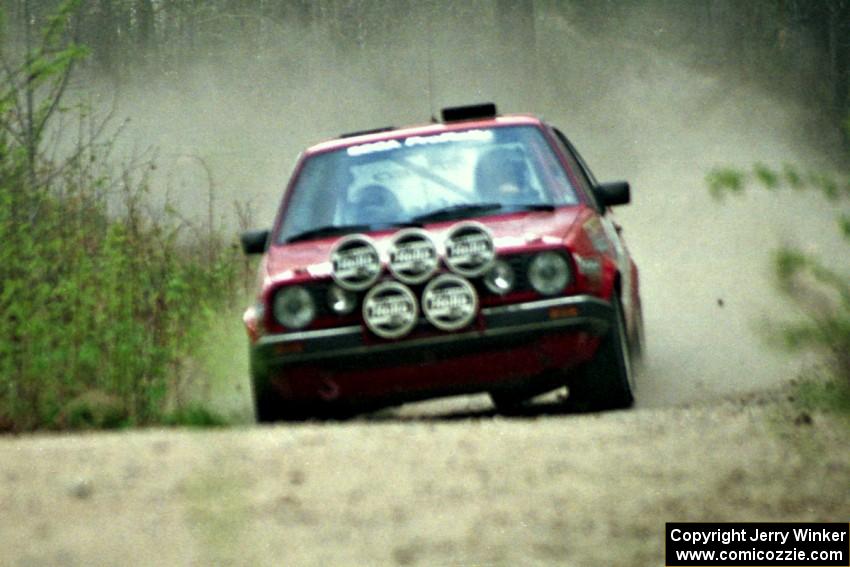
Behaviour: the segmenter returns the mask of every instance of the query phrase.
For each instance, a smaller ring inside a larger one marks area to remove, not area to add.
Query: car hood
[[[498,253],[515,252],[529,246],[562,243],[567,233],[581,215],[584,206],[561,207],[552,212],[523,212],[481,217],[429,224],[423,227],[440,243],[448,231],[458,224],[472,221],[486,226],[492,234]],[[332,248],[342,236],[326,238],[283,245],[271,245],[265,260],[264,268],[266,281],[299,280],[327,277],[331,274],[330,256]],[[399,229],[367,233],[375,242],[381,254],[385,257],[392,237]]]

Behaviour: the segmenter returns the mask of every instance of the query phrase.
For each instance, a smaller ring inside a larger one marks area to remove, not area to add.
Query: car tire
[[[254,406],[256,422],[261,423],[286,422],[301,422],[309,420],[345,420],[350,419],[359,413],[369,411],[369,407],[359,408],[341,406],[331,407],[306,403],[299,403],[282,400],[272,387],[258,388],[254,385]]]
[[[569,395],[565,403],[568,410],[579,411],[598,411],[629,408],[634,404],[634,367],[629,338],[620,298],[615,294],[612,301],[613,313],[612,325],[609,331],[602,339],[594,358],[580,368],[575,377],[569,384]]]
[[[268,389],[260,390],[254,389],[254,405],[256,420],[259,423],[266,423],[278,421],[282,418],[281,414],[279,401],[272,391],[271,393]]]
[[[250,385],[255,417],[257,423],[265,423],[277,421],[281,418],[281,411],[278,397],[270,386],[269,383],[266,366],[256,357],[253,348],[250,357]]]
[[[647,356],[646,349],[646,344],[644,326],[644,322],[641,306],[639,302],[635,311],[635,320],[634,331],[630,340],[630,352],[633,363],[633,373],[637,368],[638,372],[642,368]]]
[[[497,412],[501,414],[510,415],[516,414],[520,412],[525,404],[532,396],[522,395],[512,392],[497,392],[493,391],[489,393],[490,399]]]

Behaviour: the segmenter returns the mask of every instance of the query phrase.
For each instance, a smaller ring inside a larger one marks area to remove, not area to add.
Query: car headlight
[[[507,294],[514,288],[515,282],[515,274],[510,264],[503,260],[497,260],[491,268],[486,273],[484,277],[484,282],[487,288],[492,292],[501,295]]]
[[[562,291],[568,285],[570,278],[570,272],[568,263],[564,256],[558,253],[549,251],[537,254],[529,265],[528,272],[529,281],[535,290],[543,295],[554,295]]]
[[[278,322],[290,329],[302,329],[312,322],[316,313],[316,307],[311,294],[302,286],[291,286],[282,289],[276,293],[273,304],[273,313]]]
[[[327,298],[328,305],[333,312],[338,315],[347,315],[354,311],[357,305],[357,297],[355,293],[344,289],[334,284],[328,289]]]

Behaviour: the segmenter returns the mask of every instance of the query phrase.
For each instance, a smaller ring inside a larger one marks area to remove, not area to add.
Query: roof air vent
[[[441,109],[442,122],[452,122],[476,119],[489,118],[494,118],[497,114],[496,104],[492,103],[484,103],[480,104],[445,108]]]

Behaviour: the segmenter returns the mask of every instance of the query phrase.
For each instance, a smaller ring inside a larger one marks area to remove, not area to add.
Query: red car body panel
[[[310,404],[320,400],[327,402],[342,400],[359,402],[380,401],[391,403],[395,401],[413,401],[440,395],[464,394],[485,390],[524,385],[530,376],[539,378],[552,371],[585,362],[592,356],[598,339],[587,333],[571,333],[544,336],[534,343],[527,343],[507,349],[495,349],[430,360],[423,363],[411,364],[395,363],[386,367],[369,365],[363,368],[335,369],[329,370],[322,365],[306,365],[286,370],[271,380],[282,399]]]

